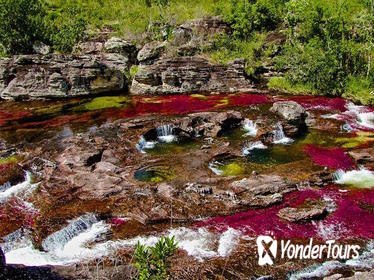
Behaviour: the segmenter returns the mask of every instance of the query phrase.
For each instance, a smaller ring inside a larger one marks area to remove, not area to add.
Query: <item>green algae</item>
[[[99,97],[95,98],[88,102],[79,106],[74,109],[76,111],[90,111],[106,109],[111,108],[121,108],[130,102],[130,98],[123,96],[107,96],[103,97]]]
[[[336,139],[336,143],[340,145],[341,147],[346,148],[354,148],[367,143],[370,142],[374,141],[374,133],[370,132],[365,132],[359,131],[361,132],[357,132],[355,137],[341,137]]]
[[[235,176],[243,174],[245,171],[245,167],[241,164],[237,162],[233,162],[226,165],[223,165],[220,169],[222,172],[222,176]]]
[[[155,166],[151,167],[146,167],[136,170],[134,174],[134,178],[139,181],[146,182],[155,183],[159,183],[172,180],[175,176],[174,175],[167,167],[158,166]]]

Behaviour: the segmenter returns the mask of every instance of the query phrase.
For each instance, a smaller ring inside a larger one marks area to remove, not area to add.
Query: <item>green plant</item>
[[[24,53],[28,53],[32,51],[33,41],[44,39],[42,38],[43,30],[43,18],[45,13],[41,1],[37,0],[0,0],[0,44],[4,47],[6,52],[10,54]]]
[[[87,22],[83,15],[83,13],[81,9],[75,6],[72,6],[64,9],[62,8],[51,10],[45,18],[44,20],[45,24],[46,36],[52,44],[54,49],[60,52],[65,53],[71,52],[74,45],[83,39],[87,25]]]
[[[135,279],[144,280],[153,279],[155,280],[168,279],[167,264],[167,259],[174,253],[177,248],[177,243],[174,237],[171,238],[167,237],[163,237],[153,246],[146,246],[141,244],[140,242],[136,245],[134,257],[135,257],[135,262],[133,265],[137,268],[138,272]]]

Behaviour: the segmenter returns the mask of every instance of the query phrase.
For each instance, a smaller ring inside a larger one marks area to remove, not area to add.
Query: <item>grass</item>
[[[365,105],[374,105],[374,89],[372,84],[368,79],[362,78],[350,77],[346,86],[346,91],[343,95],[344,98],[347,98]]]
[[[215,14],[216,7],[215,0],[171,0],[165,8],[161,9],[157,6],[148,7],[145,0],[113,0],[109,1],[95,0],[46,0],[48,7],[53,10],[64,9],[74,7],[81,11],[88,22],[91,32],[93,32],[104,27],[108,27],[115,30],[117,35],[129,38],[136,38],[146,31],[150,22],[157,22],[161,21],[179,24],[188,20],[203,17],[203,16]]]
[[[316,95],[317,93],[313,88],[309,86],[301,83],[294,84],[290,82],[283,77],[271,77],[267,85],[269,89],[272,89],[281,91],[286,92],[292,94],[309,94]]]

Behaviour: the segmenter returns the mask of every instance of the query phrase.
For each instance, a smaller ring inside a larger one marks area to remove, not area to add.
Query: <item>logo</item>
[[[291,243],[291,240],[281,240],[279,243],[279,258],[284,259],[286,258],[290,260],[297,259],[303,260],[304,259],[321,259],[325,257],[328,259],[338,259],[342,260],[355,259],[359,257],[360,245],[351,245],[347,244],[343,245],[336,244],[336,240],[329,240],[324,243],[326,244],[313,244],[313,238],[311,238],[307,244],[295,244]],[[259,257],[258,262],[260,266],[268,265],[272,265],[276,262],[278,247],[278,241],[269,236],[258,236],[256,241],[258,250],[258,255]]]
[[[277,241],[272,238],[269,236],[259,236],[256,241],[258,249],[259,260],[258,262],[260,266],[266,265],[273,265],[276,257],[277,255]]]

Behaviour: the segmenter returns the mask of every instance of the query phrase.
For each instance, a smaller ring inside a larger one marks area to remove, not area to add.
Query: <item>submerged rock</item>
[[[293,101],[282,101],[280,102],[275,102],[270,110],[272,112],[276,114],[281,118],[281,122],[286,136],[292,137],[297,136],[305,132],[307,128],[305,120],[307,116],[305,109],[299,104]]]

